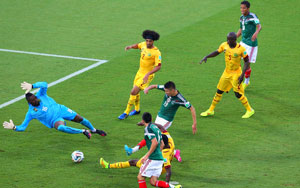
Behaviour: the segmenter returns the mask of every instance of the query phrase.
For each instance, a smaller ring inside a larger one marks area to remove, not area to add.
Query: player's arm
[[[237,36],[237,38],[241,36],[242,31],[241,27],[236,34]]]
[[[151,74],[153,74],[161,69],[161,64],[160,63],[156,66],[144,76],[143,81],[145,83],[147,83],[148,79]]]
[[[239,84],[241,84],[243,80],[246,70],[249,68],[250,64],[248,55],[242,59],[244,59],[244,65],[242,73],[240,77],[238,78]]]
[[[125,47],[125,51],[126,51],[130,49],[138,49],[138,45],[140,44],[137,44],[139,43],[128,46]]]
[[[211,58],[216,56],[220,54],[218,50],[217,50],[213,52],[203,58],[199,63],[200,64],[202,64],[204,61],[206,64],[207,58]]]
[[[31,116],[29,112],[27,112],[25,119],[21,125],[19,126],[15,126],[12,120],[9,121],[11,122],[6,122],[6,120],[3,124],[3,127],[7,129],[11,129],[17,131],[24,131],[27,127],[29,123],[33,118]]]
[[[144,93],[147,94],[148,94],[149,90],[155,89],[158,88],[158,85],[152,85],[148,86],[145,90],[144,88]]]
[[[47,82],[37,82],[33,84],[32,83],[32,88],[40,88],[40,89],[37,94],[38,95],[46,95],[47,93],[48,86]]]
[[[193,134],[195,134],[197,130],[197,125],[196,112],[194,107],[192,106],[191,105],[190,109],[193,121],[192,130],[193,130]]]
[[[158,144],[156,137],[153,137],[151,141],[152,142],[151,146],[149,150],[146,154],[141,160],[142,163],[144,163],[155,150]]]
[[[258,35],[261,30],[262,29],[261,24],[257,24],[256,27],[256,31],[252,36],[251,40],[254,41],[255,41]]]

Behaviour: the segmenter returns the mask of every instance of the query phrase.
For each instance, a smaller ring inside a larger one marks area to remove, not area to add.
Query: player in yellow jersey
[[[134,49],[141,49],[140,65],[139,69],[135,77],[133,87],[130,93],[130,97],[128,102],[127,107],[123,114],[118,117],[120,120],[124,120],[129,116],[136,115],[140,113],[140,91],[144,90],[150,84],[154,77],[154,73],[160,70],[161,66],[161,54],[158,48],[154,45],[154,41],[158,40],[160,36],[156,31],[145,30],[142,35],[145,40],[145,42],[134,44],[125,48],[125,50]],[[130,112],[133,105],[136,106],[134,110]]]
[[[218,49],[210,54],[204,57],[200,62],[201,65],[204,61],[206,64],[207,58],[214,57],[218,55],[222,52],[224,52],[225,58],[226,67],[220,79],[217,87],[217,91],[210,107],[207,111],[201,113],[200,116],[210,116],[214,115],[214,109],[216,105],[221,99],[223,93],[230,91],[232,87],[235,95],[241,102],[243,104],[247,111],[241,118],[248,118],[252,116],[255,112],[251,107],[244,93],[244,89],[241,84],[243,80],[245,73],[249,66],[249,60],[248,55],[245,48],[236,42],[237,36],[234,32],[230,32],[227,36],[227,42],[222,43]],[[243,71],[241,65],[241,61],[242,57],[244,61]]]
[[[169,182],[171,178],[171,163],[174,157],[175,145],[173,140],[170,134],[164,128],[162,132],[162,137],[164,144],[163,151],[162,149],[162,154],[165,159],[165,161],[163,165],[162,174],[165,174],[166,172],[166,182]],[[142,166],[141,159],[135,159],[123,162],[111,163],[111,164],[107,162],[102,158],[100,160],[100,165],[104,168],[128,168],[132,166],[138,167],[139,168]],[[144,140],[139,144],[141,144],[141,148],[142,147],[146,146],[146,141]]]

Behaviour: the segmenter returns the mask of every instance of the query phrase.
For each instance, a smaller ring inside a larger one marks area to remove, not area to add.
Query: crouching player
[[[173,139],[167,131],[163,131],[165,132],[162,132],[162,138],[164,145],[162,152],[162,154],[164,158],[165,161],[164,162],[162,170],[162,174],[165,174],[166,172],[166,182],[170,183],[169,182],[171,178],[171,163],[174,157],[174,149],[175,147]],[[142,164],[141,161],[142,160],[135,159],[124,162],[120,162],[114,163],[111,164],[106,162],[102,157],[100,160],[100,165],[104,168],[127,168],[132,166],[140,168]],[[139,144],[141,144],[141,147],[146,146],[146,142],[144,138],[143,141]]]
[[[47,90],[48,86],[46,82],[38,82],[33,84],[25,82],[21,83],[21,89],[26,90],[25,94],[27,102],[28,102],[29,108],[24,121],[20,126],[15,126],[12,120],[3,123],[3,127],[7,129],[11,129],[17,131],[24,131],[27,127],[29,123],[32,119],[36,119],[49,128],[54,128],[59,131],[71,134],[76,134],[83,133],[89,140],[91,136],[90,130],[92,133],[96,133],[102,136],[106,136],[105,132],[101,130],[95,129],[90,122],[86,119],[82,117],[75,112],[63,105],[56,103],[52,98],[47,95]],[[67,126],[65,120],[67,120],[79,123],[91,130],[81,129],[74,128]],[[41,88],[36,95],[29,92],[33,88]]]

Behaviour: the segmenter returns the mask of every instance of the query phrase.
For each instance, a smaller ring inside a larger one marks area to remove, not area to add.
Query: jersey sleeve
[[[164,85],[157,85],[157,89],[164,91]]]
[[[222,43],[219,47],[217,51],[220,53],[224,51],[224,43]]]
[[[180,93],[178,96],[178,97],[182,102],[181,101],[180,105],[188,109],[190,109],[192,107],[191,103],[184,98]]]
[[[145,133],[149,140],[151,140],[155,138],[156,138],[153,128],[150,127],[146,129],[148,131]]]
[[[253,18],[253,21],[255,25],[261,24],[260,23],[260,22],[258,18],[255,14],[252,14]]]
[[[40,89],[37,94],[37,95],[41,96],[42,95],[46,95],[47,94],[47,90],[48,86],[47,82],[35,82],[37,83],[33,84],[33,88],[40,88]]]
[[[155,62],[154,66],[160,66],[161,64],[161,52],[158,50],[155,57]]]
[[[142,42],[138,44],[138,49],[141,49],[144,43],[145,42]]]
[[[25,119],[21,125],[17,126],[16,127],[15,131],[24,131],[27,127],[30,121],[33,119],[29,112],[29,110],[26,115]]]

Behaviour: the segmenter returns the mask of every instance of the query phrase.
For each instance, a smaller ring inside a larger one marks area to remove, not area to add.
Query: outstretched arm
[[[27,127],[29,123],[32,119],[31,114],[30,116],[29,112],[27,112],[25,119],[21,125],[19,126],[15,126],[12,120],[9,121],[11,122],[6,122],[6,120],[3,124],[3,127],[7,129],[11,129],[17,131],[24,131]]]
[[[138,49],[138,44],[139,43],[128,46],[125,47],[125,51],[129,50],[130,49]]]
[[[38,95],[46,95],[47,94],[47,90],[48,86],[47,82],[37,82],[34,84],[32,84],[32,88],[40,88],[40,89],[37,94]]]
[[[252,36],[251,40],[254,41],[256,40],[257,36],[261,30],[262,28],[261,29],[261,24],[257,24],[256,27],[256,31]]]
[[[144,91],[145,94],[148,94],[149,90],[155,89],[159,86],[157,85],[151,85],[147,87]]]
[[[161,64],[157,65],[159,66],[156,66],[144,76],[143,81],[145,83],[147,83],[148,79],[151,74],[153,74],[161,69]]]
[[[193,120],[192,131],[193,129],[193,134],[195,134],[197,130],[197,125],[196,112],[194,107],[192,105],[190,109]]]
[[[157,139],[155,137],[150,141],[152,142],[151,146],[149,150],[146,154],[141,160],[142,164],[144,163],[155,150],[158,144]]]
[[[206,64],[207,58],[209,58],[214,57],[220,54],[217,50],[208,55],[203,58],[199,63],[200,64],[202,64],[204,61]]]

